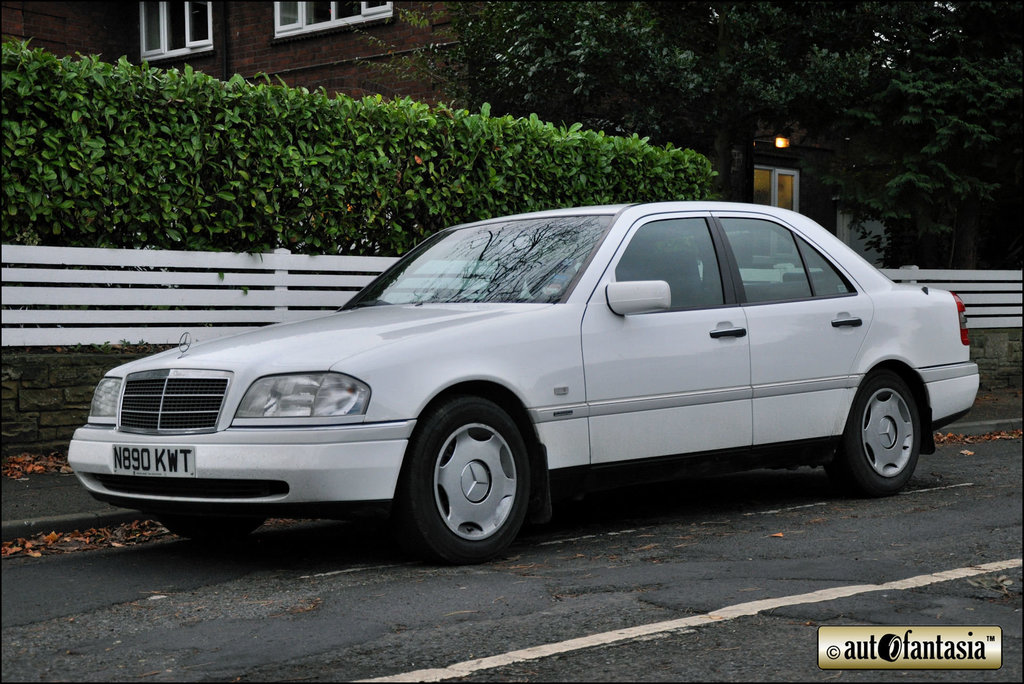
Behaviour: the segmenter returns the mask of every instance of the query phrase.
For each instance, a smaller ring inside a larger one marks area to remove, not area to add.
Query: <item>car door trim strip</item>
[[[753,390],[753,398],[756,399],[832,390],[856,388],[862,376],[858,375],[848,375],[808,380],[773,383],[755,386]]]
[[[748,400],[834,390],[857,388],[862,375],[849,375],[809,380],[766,384],[753,387],[737,387],[714,390],[629,398],[592,402],[588,404],[578,403],[537,408],[530,411],[533,422],[538,423],[562,420],[614,415],[654,410],[681,408],[690,406]]]

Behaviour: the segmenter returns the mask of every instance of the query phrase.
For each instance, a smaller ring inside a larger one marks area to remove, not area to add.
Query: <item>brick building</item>
[[[377,2],[145,2],[95,1],[89,2],[3,1],[2,6],[2,35],[25,40],[56,55],[96,54],[110,63],[125,55],[132,64],[146,61],[154,67],[167,68],[190,64],[194,69],[224,80],[237,73],[249,80],[262,73],[291,85],[357,96],[380,93],[387,97],[407,96],[433,102],[438,96],[427,82],[406,78],[380,67],[388,64],[392,58],[431,44],[444,44],[450,40],[445,34],[444,3],[414,2]],[[404,12],[416,11],[427,23],[409,21]]]

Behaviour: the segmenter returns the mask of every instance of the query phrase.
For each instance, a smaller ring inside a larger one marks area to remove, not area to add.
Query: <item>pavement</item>
[[[148,518],[137,511],[113,507],[93,499],[73,474],[46,473],[30,475],[20,479],[2,478],[2,541],[10,541],[20,537],[30,537],[41,533],[64,532],[111,526]],[[941,432],[976,436],[1001,431],[1020,430],[1022,426],[1022,392],[1016,389],[980,393],[970,412],[958,421],[943,428]]]

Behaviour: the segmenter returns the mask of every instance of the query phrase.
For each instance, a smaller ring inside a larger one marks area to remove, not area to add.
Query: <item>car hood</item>
[[[240,371],[257,366],[265,374],[320,370],[327,370],[362,354],[413,339],[419,346],[428,336],[441,334],[458,336],[468,334],[469,330],[558,305],[545,304],[423,304],[419,305],[389,305],[346,310],[298,322],[271,325],[249,332],[202,342],[202,328],[191,333],[200,341],[184,352],[174,349],[120,366],[109,373],[116,375],[159,368],[184,368]]]

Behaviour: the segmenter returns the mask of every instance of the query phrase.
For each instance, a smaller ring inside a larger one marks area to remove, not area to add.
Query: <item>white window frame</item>
[[[357,24],[379,19],[392,17],[394,13],[393,2],[386,2],[379,6],[370,6],[368,2],[360,2],[360,15],[335,18],[329,21],[312,24],[307,23],[307,2],[298,2],[298,14],[297,21],[286,25],[282,24],[281,13],[281,2],[274,1],[274,38],[312,33],[339,27]],[[337,9],[338,2],[331,2],[331,15],[337,17]]]
[[[159,14],[158,18],[160,33],[160,44],[158,48],[146,49],[147,17],[147,2],[139,2],[140,32],[140,51],[142,59],[152,59],[178,56],[213,50],[212,2],[206,1],[207,39],[194,41],[189,38],[192,33],[192,15],[191,8],[192,2],[183,2],[185,48],[169,49],[170,41],[170,2],[160,1],[158,8]]]
[[[778,182],[779,176],[793,176],[793,211],[799,211],[800,188],[799,177],[799,170],[761,165],[755,165],[755,170],[763,170],[771,172],[771,180],[770,184],[771,192],[771,202],[770,206],[778,207]]]

